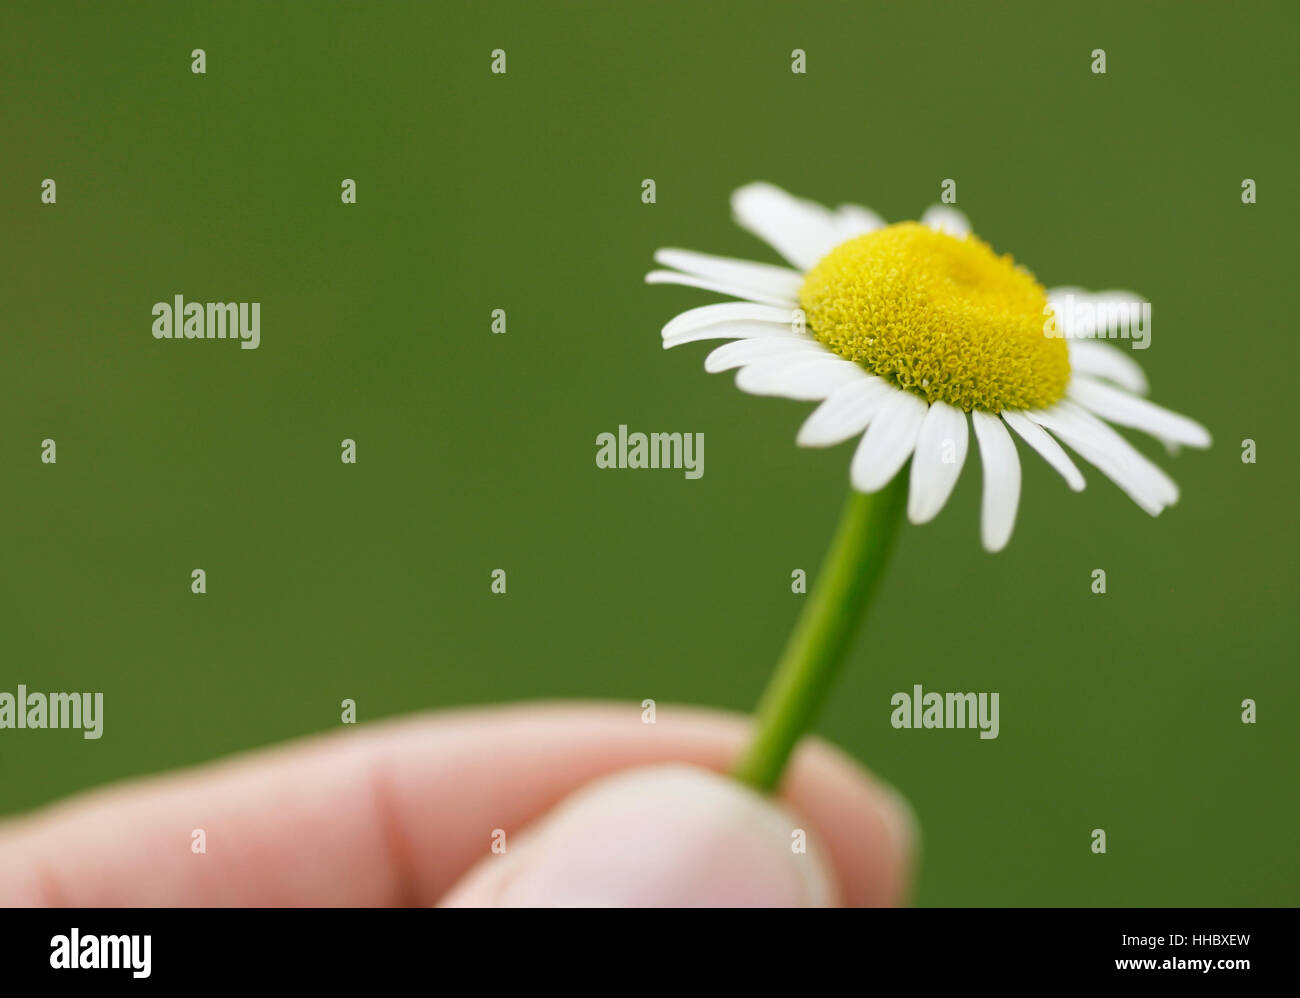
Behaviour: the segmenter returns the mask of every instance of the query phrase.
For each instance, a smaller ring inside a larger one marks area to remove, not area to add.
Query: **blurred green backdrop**
[[[630,3],[6,5],[0,33],[0,269],[4,558],[0,689],[103,690],[106,735],[0,732],[0,812],[18,812],[90,786],[337,727],[341,698],[356,698],[363,720],[452,705],[551,697],[676,701],[750,710],[799,607],[789,573],[816,569],[846,488],[850,445],[820,453],[792,445],[807,405],[748,397],[699,369],[706,345],[663,353],[657,331],[672,314],[716,296],[641,284],[655,247],[674,245],[776,262],[774,254],[730,223],[727,196],[738,184],[762,178],[823,202],[862,201],[893,220],[917,216],[950,177],[979,234],[1053,284],[1134,288],[1154,302],[1152,347],[1141,356],[1159,402],[1199,417],[1216,434],[1213,450],[1159,458],[1183,487],[1183,502],[1153,521],[1088,466],[1088,491],[1076,496],[1038,459],[1026,459],[1020,520],[1008,551],[991,557],[978,546],[979,475],[972,463],[937,522],[905,531],[870,622],[819,729],[902,789],[920,814],[924,846],[919,904],[1277,905],[1297,902],[1296,452],[1295,4]],[[150,306],[177,293],[197,301],[261,301],[262,347],[154,341]],[[597,470],[594,437],[618,427],[705,432],[706,475]],[[912,688],[1000,691],[1002,735],[891,729],[889,696]],[[489,571],[509,570],[509,596],[489,595]],[[358,465],[339,463],[341,438],[358,440]],[[509,333],[490,335],[491,309],[508,310]],[[508,76],[489,74],[492,49],[508,51]],[[189,594],[193,567],[208,571],[208,595]],[[44,177],[57,179],[58,205],[39,204]],[[1089,852],[1093,827],[1108,832],[1108,856]],[[358,204],[340,204],[341,179],[357,179]],[[44,437],[57,439],[58,465],[39,462]],[[1110,592],[1093,596],[1089,573],[1105,568]],[[807,75],[790,73],[791,49],[807,50]],[[1240,723],[1245,697],[1258,700],[1259,724]],[[1089,72],[1093,48],[1107,50],[1107,75]],[[194,47],[207,50],[207,75],[189,72]],[[658,203],[641,204],[641,180],[656,179]],[[1258,205],[1239,200],[1246,177],[1258,181]],[[1258,464],[1242,464],[1242,439],[1257,440]]]

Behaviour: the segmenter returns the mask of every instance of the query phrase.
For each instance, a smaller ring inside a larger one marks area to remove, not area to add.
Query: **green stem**
[[[798,619],[776,669],[758,704],[754,736],[732,772],[737,779],[765,792],[775,789],[794,746],[815,720],[869,604],[889,555],[906,502],[908,471],[906,467],[880,492],[867,494],[851,490],[813,590]]]

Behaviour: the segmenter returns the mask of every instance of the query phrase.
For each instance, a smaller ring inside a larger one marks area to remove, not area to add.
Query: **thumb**
[[[485,858],[443,899],[443,905],[497,907],[631,906],[817,907],[835,904],[839,895],[829,866],[802,822],[771,800],[729,778],[701,768],[676,764],[628,770],[589,784],[507,845],[506,853]]]

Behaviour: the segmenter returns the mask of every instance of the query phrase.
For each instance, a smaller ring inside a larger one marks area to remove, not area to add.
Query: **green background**
[[[746,396],[700,369],[706,344],[662,352],[658,330],[671,315],[717,296],[641,283],[656,247],[673,245],[774,262],[775,254],[729,221],[728,192],[758,178],[824,202],[861,201],[893,221],[917,216],[950,177],[979,234],[1053,284],[1135,289],[1155,303],[1151,349],[1140,355],[1159,402],[1204,421],[1216,446],[1171,457],[1137,439],[1182,485],[1183,501],[1153,521],[1089,466],[1080,496],[1026,449],[1020,519],[1008,550],[991,557],[978,544],[979,475],[973,462],[935,523],[905,530],[875,608],[819,730],[901,788],[924,830],[918,904],[1279,905],[1297,902],[1296,555],[1295,4],[748,4],[652,3],[6,5],[0,32],[0,379],[3,546],[0,689],[103,690],[106,735],[0,731],[0,811],[18,812],[81,789],[339,726],[339,700],[355,697],[363,720],[452,705],[558,697],[752,706],[799,607],[789,573],[816,569],[846,489],[850,446],[810,452],[792,444],[808,405]],[[913,687],[1000,692],[1002,735],[891,729],[889,696]],[[261,301],[262,346],[151,338],[151,305],[179,293],[194,301]],[[635,430],[704,432],[706,473],[597,470],[594,438],[623,422]],[[490,75],[489,52],[507,49],[509,75]],[[509,570],[508,596],[488,593],[495,567]],[[490,335],[491,309],[508,309],[509,333]],[[57,179],[58,205],[39,204],[42,178]],[[339,463],[342,438],[358,440],[358,465]],[[357,179],[358,205],[339,203],[343,177]],[[193,567],[208,571],[208,595],[190,595]],[[43,438],[57,439],[58,465],[39,462]],[[1089,851],[1094,827],[1107,829],[1108,855]],[[791,49],[807,50],[807,75],[790,73]],[[192,48],[207,50],[207,75],[190,73]],[[1258,204],[1240,203],[1244,177],[1258,181]],[[1240,723],[1245,697],[1258,701],[1258,725]],[[1107,570],[1108,594],[1090,593],[1093,569]],[[1257,440],[1258,464],[1242,464],[1242,439]],[[1107,50],[1107,75],[1089,71],[1096,47]],[[657,180],[657,204],[640,202],[645,177]]]

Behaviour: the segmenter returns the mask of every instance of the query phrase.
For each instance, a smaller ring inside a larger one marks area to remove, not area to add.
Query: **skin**
[[[522,831],[589,782],[634,767],[674,761],[724,772],[745,743],[747,720],[727,714],[661,704],[652,726],[626,705],[552,704],[452,711],[351,728],[187,770],[91,791],[0,826],[0,904],[8,906],[428,906],[446,902],[492,904],[491,897],[474,894],[472,868],[488,856],[491,830]],[[806,822],[809,839],[830,868],[840,903],[852,906],[892,905],[903,901],[914,837],[907,806],[847,756],[817,739],[806,739],[796,754],[779,795],[781,804]],[[207,854],[191,853],[191,832],[206,830]]]

